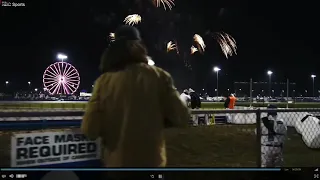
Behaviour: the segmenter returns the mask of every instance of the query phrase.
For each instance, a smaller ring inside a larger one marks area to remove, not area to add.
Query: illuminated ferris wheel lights
[[[45,71],[43,77],[43,82],[44,86],[50,94],[72,94],[78,89],[80,82],[80,76],[78,72],[75,68],[75,67],[68,63],[64,62],[57,62],[55,63],[50,65]]]

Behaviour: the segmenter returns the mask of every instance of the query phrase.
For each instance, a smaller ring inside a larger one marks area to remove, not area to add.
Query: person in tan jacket
[[[166,167],[166,154],[164,132],[165,127],[186,127],[190,117],[188,108],[180,99],[170,74],[158,67],[148,65],[147,60],[147,50],[141,42],[139,33],[136,28],[129,26],[121,26],[115,33],[115,41],[107,48],[102,57],[100,67],[103,73],[96,81],[94,87],[92,95],[87,105],[81,127],[82,132],[89,138],[94,140],[100,137],[102,141],[104,161],[106,167]]]

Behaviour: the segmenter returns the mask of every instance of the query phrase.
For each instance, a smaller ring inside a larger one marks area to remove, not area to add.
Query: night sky
[[[42,87],[42,75],[46,67],[57,60],[55,55],[60,52],[68,54],[68,61],[76,67],[80,73],[81,79],[80,89],[89,89],[99,74],[98,67],[102,51],[109,45],[108,35],[116,29],[127,15],[136,13],[142,15],[142,23],[136,26],[140,31],[150,55],[157,65],[170,72],[174,78],[178,88],[185,88],[191,86],[196,89],[205,88],[211,90],[215,88],[216,80],[216,74],[212,72],[213,66],[218,65],[221,69],[219,76],[219,88],[233,88],[233,81],[249,81],[250,77],[255,81],[268,81],[267,70],[274,71],[272,81],[285,82],[288,77],[291,82],[297,82],[297,90],[312,89],[312,83],[311,74],[320,75],[319,58],[317,11],[310,8],[256,8],[252,7],[232,8],[226,8],[216,7],[210,0],[176,0],[176,5],[172,11],[165,11],[161,8],[156,8],[149,0],[89,1],[43,1],[25,2],[26,7],[2,7],[1,11],[0,72],[0,80],[3,84],[0,88],[4,88],[7,79],[13,87],[21,89],[28,87],[27,81],[31,81],[33,87]],[[210,34],[219,31],[223,31],[233,36],[237,42],[238,50],[238,55],[226,59],[217,43]],[[206,51],[203,55],[197,53],[190,56],[190,47],[192,43],[192,37],[196,33],[202,36],[207,46]],[[176,40],[179,48],[179,56],[173,52],[166,53],[166,43],[171,40]],[[188,60],[192,66],[192,70],[188,70],[184,64],[184,60]]]

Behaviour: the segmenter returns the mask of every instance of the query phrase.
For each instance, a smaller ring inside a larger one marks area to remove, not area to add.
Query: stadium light
[[[315,89],[314,91],[315,87],[314,89],[314,83],[316,76],[317,75],[312,74],[311,77],[313,82],[312,86],[313,90],[313,97],[315,97]]]
[[[217,75],[217,86],[216,84],[217,88],[216,87],[217,91],[216,90],[217,94],[217,98],[219,95],[218,90],[219,84],[219,80],[218,76],[219,72],[221,69],[219,67],[215,66],[213,69],[214,73],[215,71]]]
[[[31,82],[29,81],[28,80],[28,84],[31,85]]]
[[[57,55],[57,59],[61,60],[62,62],[66,59],[69,58],[65,55],[60,53]]]
[[[271,91],[271,75],[274,73],[272,71],[268,70],[267,73],[269,77],[269,96],[271,97],[272,96]]]
[[[220,68],[216,67],[213,68],[214,72],[217,72],[221,70]]]
[[[5,81],[6,86],[8,83],[9,85],[9,81]]]
[[[36,93],[38,90],[36,87],[35,89]]]

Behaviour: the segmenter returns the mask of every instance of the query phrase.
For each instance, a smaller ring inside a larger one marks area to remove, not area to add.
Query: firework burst
[[[167,52],[174,50],[177,50],[177,48],[176,44],[175,44],[171,41],[170,40],[167,44]],[[178,54],[178,51],[177,52]]]
[[[142,19],[140,15],[136,14],[131,14],[133,15],[128,15],[124,20],[123,22],[128,25],[131,25],[132,26],[141,22]]]
[[[167,11],[167,7],[170,11],[173,7],[174,6],[175,6],[174,0],[153,0],[153,1],[156,6],[156,7],[160,7],[161,5],[161,3],[165,11],[166,9]]]
[[[193,46],[191,46],[190,51],[191,49],[191,54],[193,54],[199,50],[195,47]]]
[[[218,32],[215,34],[215,38],[219,44],[222,50],[222,51],[226,58],[228,58],[228,56],[232,56],[234,53],[235,55],[237,54],[236,49],[237,51],[237,47],[235,39],[230,35],[226,33],[222,32]]]
[[[206,46],[204,42],[202,37],[200,35],[196,34],[193,36],[194,43],[195,42],[197,45],[197,50],[199,50],[202,54],[205,50]]]
[[[115,39],[115,33],[110,33],[109,36],[110,41],[114,41]]]

